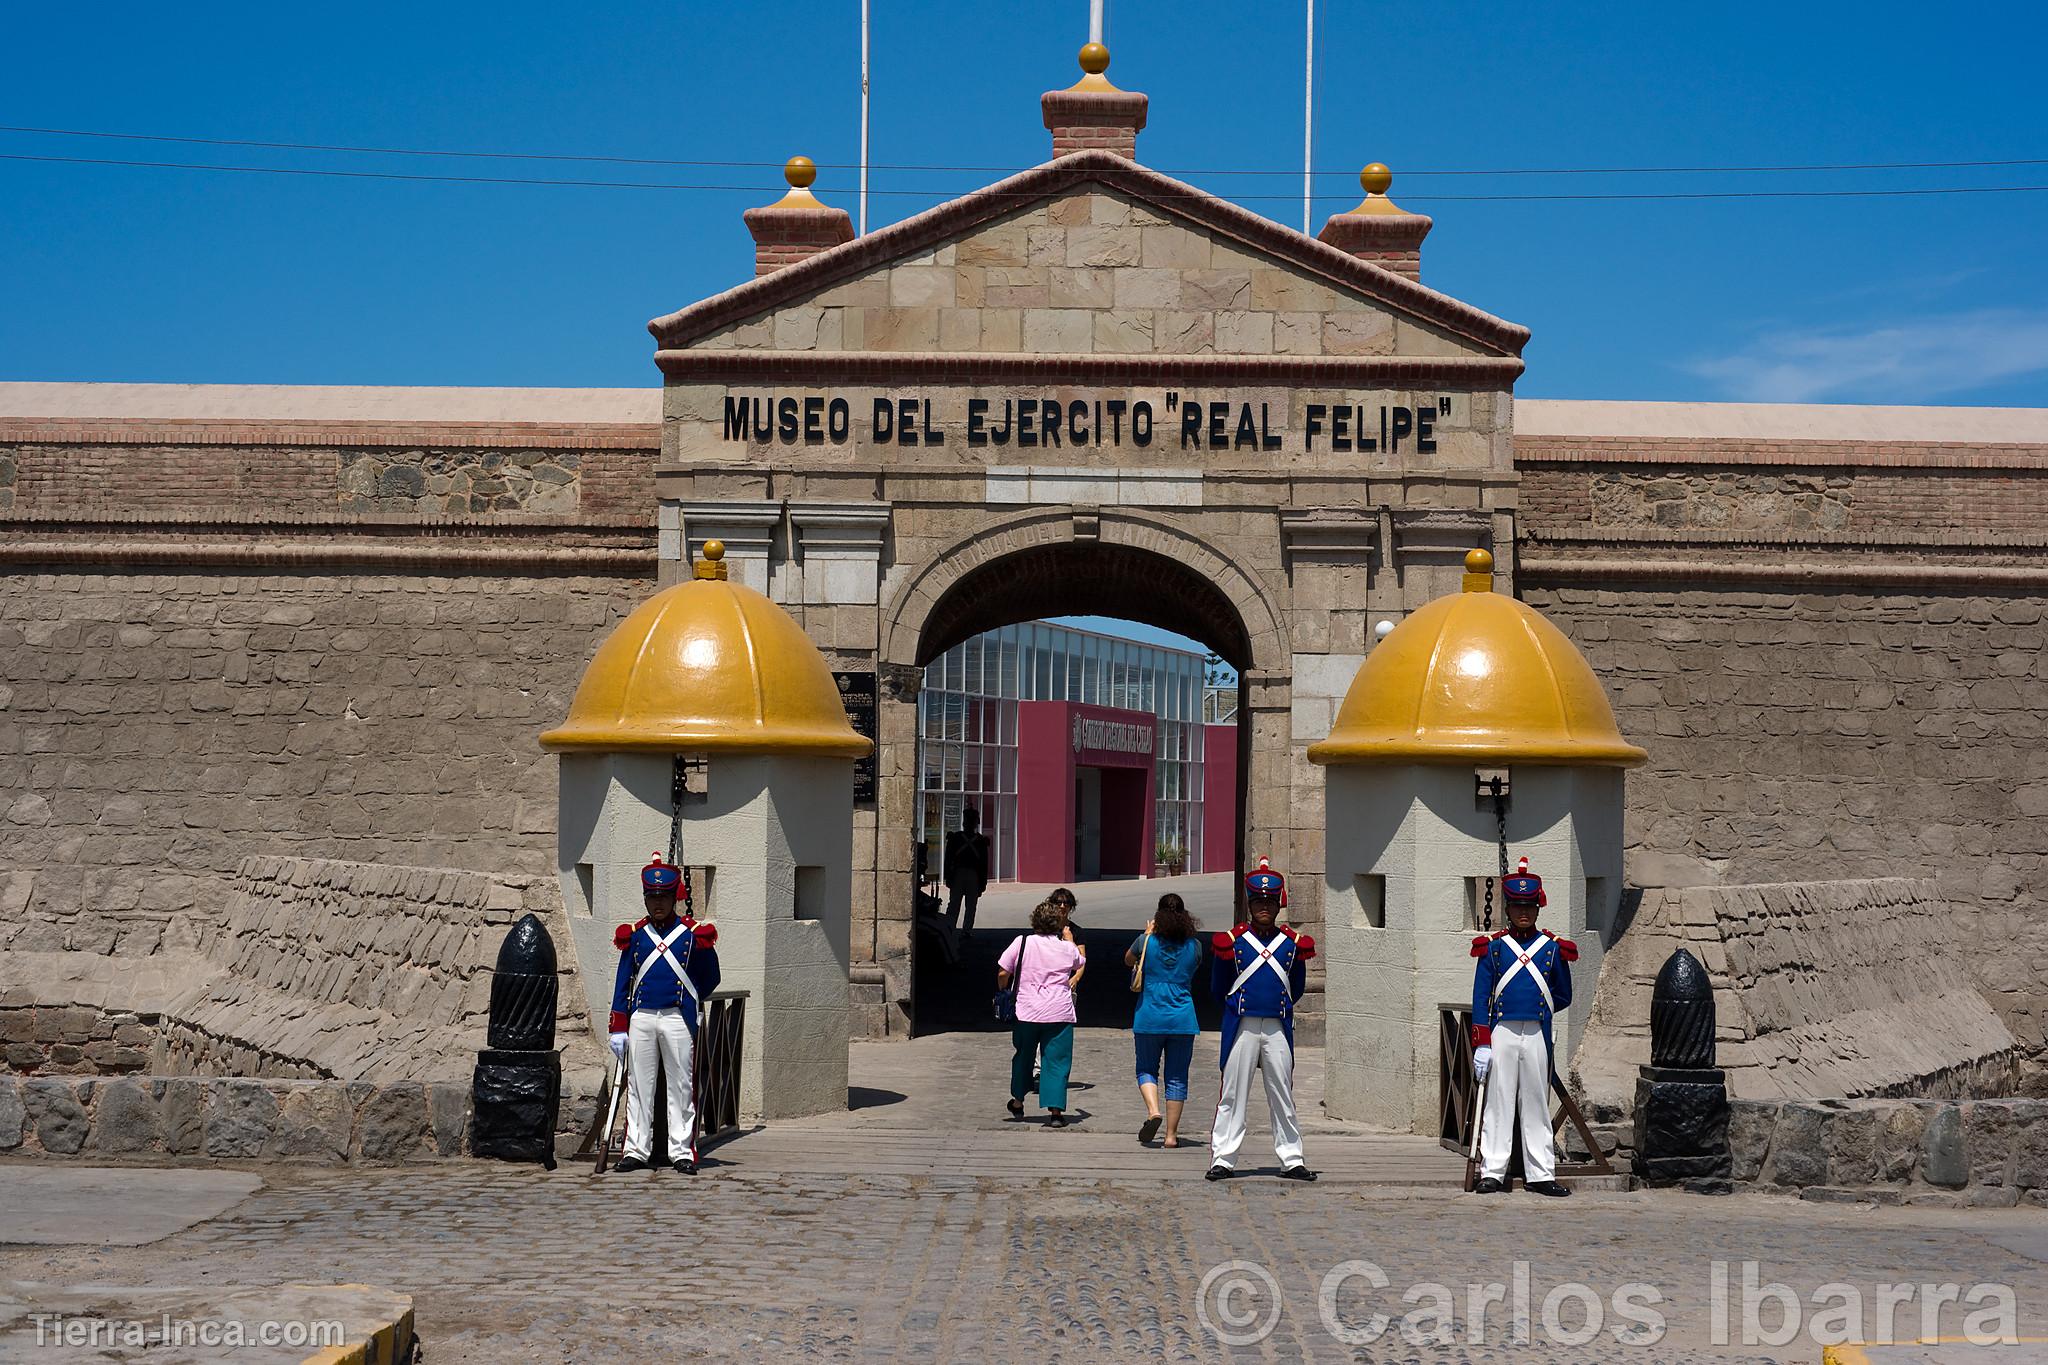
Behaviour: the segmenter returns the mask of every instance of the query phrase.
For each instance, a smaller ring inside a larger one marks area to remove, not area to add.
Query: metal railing
[[[722,990],[714,992],[705,1003],[696,1043],[694,1066],[694,1092],[698,1106],[700,1146],[738,1130],[746,1002],[750,993],[744,990]]]
[[[1439,1002],[1439,1137],[1441,1146],[1463,1154],[1468,1151],[1477,1119],[1478,1088],[1473,1072],[1471,1036],[1471,1012],[1468,1003]],[[1592,1135],[1580,1109],[1553,1069],[1550,1082],[1559,1104],[1549,1118],[1554,1134],[1566,1120],[1574,1125],[1591,1157],[1584,1161],[1558,1161],[1555,1169],[1558,1176],[1611,1175],[1616,1173],[1602,1148]]]

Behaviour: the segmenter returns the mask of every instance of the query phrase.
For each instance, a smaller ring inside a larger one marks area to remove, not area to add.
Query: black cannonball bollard
[[[1710,979],[1704,966],[1685,948],[1677,949],[1660,970],[1653,988],[1651,1016],[1651,1064],[1656,1067],[1696,1069],[1714,1068],[1716,1015]]]
[[[493,976],[486,1048],[479,1051],[474,1073],[471,1152],[478,1156],[539,1163],[551,1170],[555,1164],[554,1143],[560,1102],[560,1056],[553,1046],[558,995],[557,956],[545,926],[531,913],[517,921],[501,946]]]
[[[1681,947],[1664,963],[1653,988],[1651,1011],[1651,1064],[1640,1067],[1635,1096],[1635,1175],[1652,1187],[1679,1184],[1697,1193],[1720,1194],[1732,1191],[1732,1156],[1728,1141],[1729,1108],[1724,1072],[1715,1067],[1715,1012],[1708,972],[1695,956]]]

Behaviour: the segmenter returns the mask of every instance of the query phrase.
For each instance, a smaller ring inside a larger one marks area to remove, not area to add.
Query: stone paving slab
[[[264,1179],[252,1170],[109,1168],[12,1162],[0,1165],[0,1244],[57,1244],[87,1240],[107,1246],[137,1246],[158,1240],[224,1212],[261,1187]]]
[[[413,1310],[411,1297],[365,1285],[181,1286],[118,1284],[64,1284],[0,1281],[0,1360],[103,1365],[134,1361],[146,1365],[192,1365],[230,1360],[238,1365],[296,1365],[311,1360],[362,1360],[372,1365],[405,1360]]]

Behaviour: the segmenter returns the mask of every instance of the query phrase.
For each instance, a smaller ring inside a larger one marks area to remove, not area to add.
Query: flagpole
[[[1315,0],[1306,0],[1305,101],[1304,116],[1303,191],[1303,211],[1302,230],[1305,235],[1312,232],[1311,181],[1313,127],[1314,41],[1314,22]]]
[[[865,236],[867,228],[868,206],[869,116],[869,33],[870,29],[869,0],[861,0],[860,158],[858,205],[858,233]]]
[[[1104,0],[1090,0],[1089,21],[1089,42],[1099,44],[1103,43],[1104,9]]]

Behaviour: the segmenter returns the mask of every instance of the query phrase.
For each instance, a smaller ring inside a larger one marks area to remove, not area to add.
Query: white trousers
[[[1291,1092],[1293,1056],[1280,1019],[1247,1015],[1240,1018],[1236,1038],[1223,1068],[1219,1099],[1212,1126],[1211,1163],[1233,1169],[1235,1156],[1246,1135],[1247,1113],[1254,1070],[1262,1073],[1272,1122],[1276,1154],[1285,1168],[1303,1164],[1303,1146]]]
[[[1550,1121],[1549,1055],[1541,1025],[1535,1021],[1504,1021],[1494,1024],[1491,1032],[1492,1060],[1481,1124],[1481,1176],[1505,1180],[1513,1143],[1513,1135],[1519,1109],[1525,1183],[1551,1181],[1556,1163],[1554,1136]]]
[[[667,1136],[669,1157],[672,1161],[685,1151],[695,1161],[694,1037],[682,1009],[671,1008],[635,1010],[630,1019],[628,1050],[629,1070],[627,1135],[623,1155],[645,1162],[651,1153],[657,1059],[665,1069],[667,1082]]]

